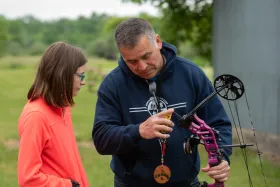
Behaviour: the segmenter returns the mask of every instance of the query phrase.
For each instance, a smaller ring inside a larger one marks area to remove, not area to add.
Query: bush
[[[185,43],[180,44],[178,48],[178,55],[189,60],[193,62],[199,66],[201,67],[210,66],[211,64],[208,60],[200,55],[196,49],[196,48],[191,45],[191,43],[187,42],[183,42]]]
[[[109,60],[116,60],[117,58],[117,52],[118,54],[117,48],[114,41],[112,37],[108,37],[104,39],[99,39],[94,42],[90,43],[87,48],[87,54],[91,56],[97,56],[95,57],[105,58]]]
[[[7,48],[7,53],[13,56],[18,56],[24,54],[24,49],[19,43],[15,42],[9,42]]]
[[[178,47],[178,52],[179,56],[180,56],[187,59],[193,59],[196,55],[197,57],[197,52],[193,46],[192,46],[190,42],[185,42],[181,44]]]
[[[9,64],[9,69],[20,69],[24,68],[24,65],[20,63],[13,62]]]
[[[43,54],[47,47],[47,46],[42,43],[38,42],[36,43],[34,43],[30,48],[28,51],[28,54],[32,56],[36,56],[41,55]]]

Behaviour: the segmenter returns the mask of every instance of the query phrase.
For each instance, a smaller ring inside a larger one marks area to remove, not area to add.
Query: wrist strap
[[[72,187],[80,187],[80,184],[77,182],[71,179]]]

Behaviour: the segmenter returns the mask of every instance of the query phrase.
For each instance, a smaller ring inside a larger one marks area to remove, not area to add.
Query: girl
[[[76,186],[85,187],[89,186],[86,174],[84,170],[74,134],[71,115],[70,107],[74,105],[73,97],[77,95],[82,86],[85,85],[86,58],[81,50],[64,42],[56,42],[49,46],[43,55],[40,62],[34,82],[27,95],[28,101],[24,107],[18,121],[18,128],[20,140],[18,159],[18,178],[19,186],[24,187],[30,186],[45,187],[71,187]]]

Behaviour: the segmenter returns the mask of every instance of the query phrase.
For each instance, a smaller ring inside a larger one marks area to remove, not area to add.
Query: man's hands
[[[163,139],[170,137],[170,135],[161,133],[160,131],[170,132],[174,129],[170,128],[174,126],[174,124],[171,120],[165,119],[166,114],[167,115],[171,115],[174,111],[174,109],[169,109],[164,111],[163,111],[150,117],[139,126],[139,131],[142,138],[146,139],[161,138],[165,138]]]
[[[204,168],[200,169],[204,172],[206,172],[207,175],[212,178],[220,182],[224,182],[227,181],[230,174],[230,166],[229,166],[227,161],[223,160],[219,165],[212,167],[209,166],[209,164]]]

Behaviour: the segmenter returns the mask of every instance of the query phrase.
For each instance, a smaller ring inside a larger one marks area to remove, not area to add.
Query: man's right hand
[[[174,129],[170,128],[174,126],[174,123],[170,120],[166,119],[165,116],[170,114],[171,115],[174,111],[174,109],[169,109],[164,111],[163,111],[148,118],[147,120],[140,124],[139,129],[139,130],[141,137],[145,139],[162,138],[164,139],[170,137],[170,135],[161,133],[160,131],[164,131],[168,133],[168,132],[172,132],[172,130]]]

